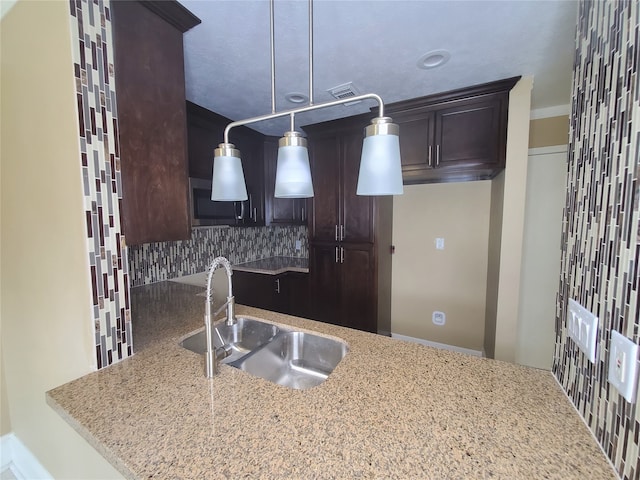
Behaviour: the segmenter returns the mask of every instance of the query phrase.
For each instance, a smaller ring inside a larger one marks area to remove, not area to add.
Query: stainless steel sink
[[[296,389],[305,389],[322,384],[348,352],[348,346],[341,341],[304,332],[282,329],[275,325],[244,317],[238,317],[236,325],[230,326],[221,323],[218,329],[224,341],[231,349],[232,353],[222,362],[251,374],[281,385]],[[206,353],[206,336],[204,331],[200,331],[182,340],[181,346],[199,354]],[[222,346],[219,339],[214,335],[214,348]]]
[[[335,368],[344,357],[348,350],[347,345],[339,341],[307,333],[295,331],[289,332],[283,331],[266,345],[243,358],[230,364],[242,370],[275,383],[296,389],[306,389],[321,384]]]
[[[217,327],[225,344],[231,348],[231,355],[222,360],[223,363],[230,363],[243,357],[255,350],[271,341],[279,332],[279,328],[275,325],[244,317],[237,317],[237,323],[231,326],[222,323]],[[181,346],[194,352],[200,354],[206,353],[206,335],[204,329],[186,338],[181,342]],[[214,349],[222,346],[219,338],[214,333],[213,337]]]

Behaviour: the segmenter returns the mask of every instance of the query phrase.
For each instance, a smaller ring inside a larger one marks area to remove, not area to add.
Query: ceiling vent
[[[345,100],[351,97],[355,97],[361,94],[358,91],[354,86],[352,82],[349,82],[329,89],[327,90],[332,96],[338,100]],[[358,101],[344,103],[344,106],[348,106],[356,104],[360,102],[360,100],[356,100]]]

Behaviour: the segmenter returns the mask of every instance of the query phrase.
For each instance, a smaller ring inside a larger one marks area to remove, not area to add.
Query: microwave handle
[[[237,211],[237,203],[240,203],[241,207],[240,212],[240,214],[235,216],[237,220],[242,220],[244,219],[245,211],[245,202],[243,201],[238,201],[240,202],[235,202],[236,208],[236,213]]]

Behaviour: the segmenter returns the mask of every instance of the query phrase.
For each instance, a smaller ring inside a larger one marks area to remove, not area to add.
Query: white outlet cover
[[[614,330],[611,333],[611,339],[609,355],[608,381],[613,385],[628,402],[635,403],[636,399],[638,372],[638,356],[639,346],[618,332]]]
[[[598,317],[589,311],[573,299],[569,299],[567,316],[568,330],[569,337],[573,339],[576,344],[584,353],[587,358],[595,364],[597,339],[598,321]]]
[[[446,317],[444,312],[438,311],[434,311],[432,315],[432,320],[433,324],[440,326],[444,325],[446,321]]]
[[[444,250],[445,246],[445,239],[440,237],[439,237],[435,239],[436,250]]]

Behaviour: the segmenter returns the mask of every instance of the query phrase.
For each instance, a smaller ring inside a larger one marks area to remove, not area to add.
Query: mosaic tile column
[[[86,319],[94,323],[97,367],[102,368],[132,355],[132,344],[129,297],[128,262],[124,238],[121,234],[120,209],[122,194],[118,144],[118,131],[110,9],[108,1],[80,0],[71,0],[69,4],[78,113],[79,137],[86,220],[87,249],[92,287],[93,319]]]
[[[640,79],[638,68],[640,61],[640,6],[637,0],[581,1],[579,8],[576,54],[573,82],[567,193],[563,227],[561,272],[556,330],[556,345],[553,372],[623,479],[640,479],[639,439],[640,431],[640,407],[627,402],[607,380],[611,331],[615,330],[640,345],[639,297],[640,271]],[[567,336],[566,305],[572,297],[599,317],[596,363],[592,364]]]

